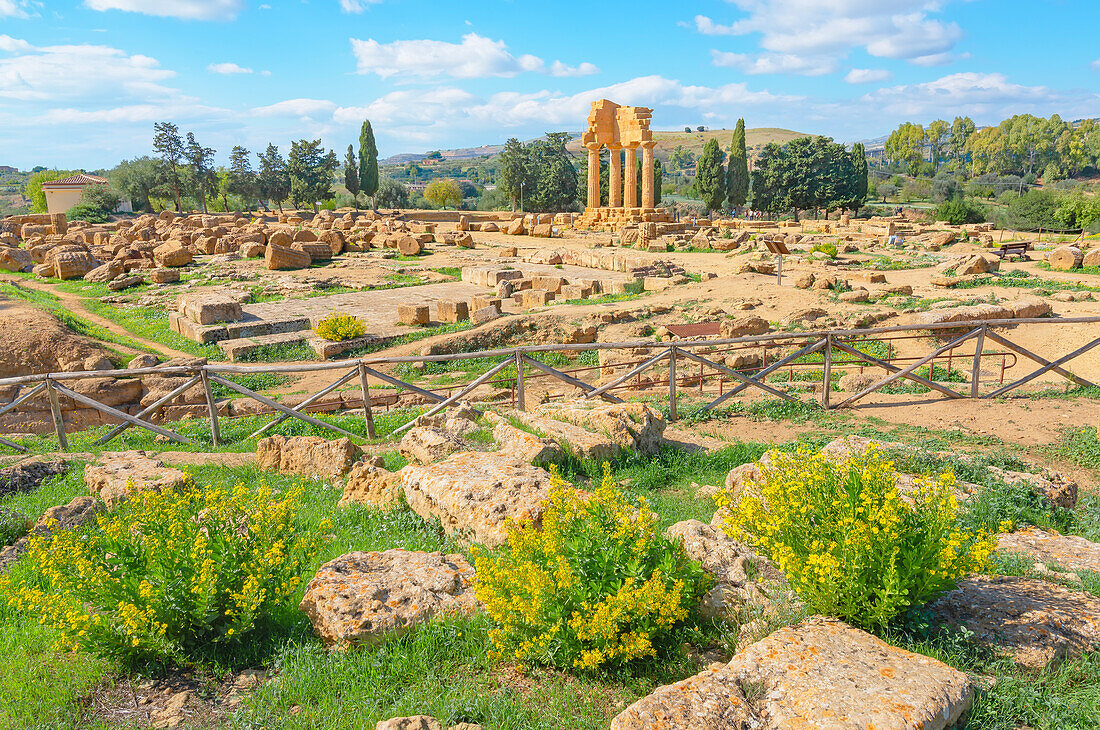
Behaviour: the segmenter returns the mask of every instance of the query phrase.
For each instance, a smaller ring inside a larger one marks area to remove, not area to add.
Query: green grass
[[[975,278],[960,282],[953,288],[960,289],[970,289],[987,286],[996,286],[1010,288],[1020,288],[1031,289],[1038,293],[1050,293],[1058,291],[1077,291],[1100,292],[1100,286],[1042,278],[1022,270],[1014,270],[1000,274],[981,275]]]
[[[256,392],[262,392],[280,387],[293,380],[292,376],[283,374],[263,372],[259,373],[250,373],[238,375],[220,374],[223,379],[236,383]],[[239,397],[238,393],[218,383],[213,383],[212,390],[215,398]]]
[[[1088,468],[1100,473],[1100,436],[1096,427],[1092,426],[1072,427],[1063,429],[1059,441],[1050,449],[1053,453],[1066,459],[1079,466]]]
[[[1085,274],[1094,275],[1100,275],[1100,267],[1092,266],[1084,266],[1069,272],[1059,272],[1062,273]],[[1054,271],[1046,261],[1039,261],[1036,268],[1046,271]]]
[[[306,361],[319,359],[315,350],[303,340],[295,342],[267,344],[243,353],[236,359],[240,362],[245,363],[279,362],[286,361]]]
[[[203,357],[213,360],[224,360],[225,356],[215,343],[203,344],[196,343],[170,330],[168,322],[168,312],[162,308],[140,307],[118,307],[95,300],[85,300],[84,305],[91,312],[118,325],[136,336],[197,357]]]

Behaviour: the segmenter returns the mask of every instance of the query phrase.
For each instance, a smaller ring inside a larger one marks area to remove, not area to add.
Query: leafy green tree
[[[175,203],[176,211],[181,212],[182,165],[185,158],[185,148],[177,126],[168,122],[156,122],[154,126],[154,133],[153,148],[160,161],[159,171],[163,182],[171,190]]]
[[[96,184],[87,186],[81,191],[80,203],[98,209],[106,215],[116,210],[119,206],[121,199],[120,194],[109,184]]]
[[[956,116],[951,126],[950,139],[949,143],[952,156],[960,165],[964,160],[965,153],[967,148],[967,142],[976,129],[976,125],[970,117],[962,116]]]
[[[456,181],[451,179],[435,179],[427,185],[424,194],[424,198],[433,205],[440,208],[452,207],[457,208],[463,200],[462,190]]]
[[[525,207],[530,210],[540,212],[556,212],[568,210],[573,208],[579,192],[577,171],[566,148],[571,135],[559,132],[547,134],[545,138],[533,142],[524,149],[526,160],[525,168],[528,175],[529,187],[525,188]]]
[[[716,211],[721,209],[726,197],[726,176],[723,164],[723,154],[716,139],[712,138],[705,144],[697,165],[694,185],[696,193],[703,202],[708,211]]]
[[[527,168],[528,154],[520,141],[514,137],[507,140],[500,154],[500,170],[497,177],[497,187],[509,196],[514,211],[524,188],[529,187],[529,177]]]
[[[45,193],[41,188],[42,183],[71,176],[78,173],[74,171],[48,170],[41,170],[30,175],[24,185],[23,194],[31,200],[31,208],[33,213],[46,213],[48,209]]]
[[[857,211],[867,199],[869,191],[869,169],[864,145],[860,143],[855,143],[850,154],[853,162],[855,178],[854,187],[854,194],[851,208]]]
[[[164,187],[158,172],[158,161],[147,156],[121,161],[108,175],[115,187],[141,210],[152,211],[153,207],[151,199],[163,195]]]
[[[265,200],[277,204],[281,212],[282,204],[290,194],[290,181],[287,163],[279,153],[277,145],[269,144],[265,152],[259,156],[260,162],[260,169],[258,177],[258,186],[260,194]]]
[[[935,120],[927,127],[927,136],[928,142],[931,148],[932,166],[934,170],[938,168],[944,147],[949,143],[951,127],[945,120]]]
[[[193,194],[198,198],[203,212],[207,213],[207,196],[217,190],[218,181],[214,163],[215,149],[199,145],[193,133],[189,132],[187,136],[187,144],[183,155],[188,163],[189,185]]]
[[[225,189],[227,193],[237,196],[244,205],[251,207],[257,196],[259,188],[257,175],[252,166],[250,159],[251,155],[250,151],[239,145],[232,148],[229,167],[227,171]]]
[[[923,125],[907,122],[899,126],[888,138],[885,144],[885,153],[888,158],[896,163],[903,164],[907,166],[910,175],[916,175],[923,160],[923,150],[927,137]]]
[[[314,140],[301,139],[292,143],[287,166],[290,179],[290,196],[296,207],[300,208],[304,204],[310,205],[316,214],[318,201],[326,201],[333,197],[332,184],[334,175],[339,164],[334,152],[330,151],[326,154],[320,139]]]
[[[730,147],[727,171],[727,193],[729,205],[735,209],[743,207],[748,200],[749,186],[749,179],[744,120],[740,118],[735,127]]]
[[[694,153],[679,144],[670,155],[669,160],[670,169],[678,171],[695,168],[696,160]]]
[[[364,195],[372,198],[372,208],[376,205],[377,201],[375,197],[379,187],[378,152],[370,120],[365,120],[361,126],[359,153],[359,179],[358,183],[359,191]]]
[[[359,172],[354,150],[353,145],[349,144],[345,157],[344,168],[344,178],[345,186],[352,198],[354,206],[358,211],[358,196],[360,189]]]
[[[380,178],[378,189],[376,192],[375,201],[379,208],[388,209],[392,208],[395,209],[409,207],[409,192],[406,186],[399,182],[391,178]]]

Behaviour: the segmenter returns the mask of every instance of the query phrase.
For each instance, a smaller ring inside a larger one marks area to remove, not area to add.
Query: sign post
[[[769,251],[777,255],[777,285],[782,285],[782,272],[783,256],[790,253],[783,241],[775,240],[766,240],[765,244]]]

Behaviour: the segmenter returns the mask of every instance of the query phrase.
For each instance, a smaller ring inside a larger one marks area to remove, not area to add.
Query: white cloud
[[[768,74],[793,74],[809,76],[819,76],[837,71],[837,63],[833,59],[821,57],[805,57],[792,54],[764,54],[755,56],[712,50],[712,62],[715,66],[737,68],[749,75]]]
[[[207,71],[212,73],[224,75],[245,74],[249,74],[253,73],[252,68],[243,67],[235,63],[229,62],[213,63],[207,66]]]
[[[346,13],[362,13],[369,5],[381,2],[381,0],[338,0],[342,11]]]
[[[252,115],[259,117],[278,117],[282,116],[313,117],[330,114],[335,110],[337,105],[331,101],[305,98],[287,100],[266,106],[256,107],[251,110]]]
[[[161,67],[156,59],[141,55],[128,55],[125,51],[105,46],[91,45],[52,46],[36,48],[13,38],[4,43],[21,54],[0,59],[0,97],[24,102],[81,103],[99,105],[130,99],[171,98],[179,93],[160,83],[175,76],[174,72]]]
[[[852,68],[844,78],[847,83],[854,84],[860,84],[878,82],[889,80],[893,76],[890,71],[883,69],[864,69]]]
[[[0,0],[0,18],[4,17],[27,18],[29,14],[26,9],[29,4],[26,0]]]
[[[141,13],[149,15],[194,20],[207,20],[226,21],[235,19],[244,6],[243,0],[85,0],[85,5],[94,10],[102,11],[117,10]]]
[[[699,32],[708,35],[741,35],[760,34],[760,48],[776,53],[820,56],[845,53],[851,48],[861,48],[878,57],[912,60],[926,64],[943,62],[964,34],[958,25],[928,17],[942,6],[942,0],[729,0],[747,15],[725,26],[705,16],[695,16],[695,26]]]
[[[9,52],[22,52],[32,50],[33,47],[25,40],[13,38],[11,36],[0,34],[0,51]]]
[[[591,75],[599,73],[599,68],[592,63],[584,62],[575,67],[571,67],[560,61],[554,61],[550,68],[551,75],[558,77],[577,77]]]
[[[1100,59],[1098,59],[1094,61],[1089,65],[1095,70],[1100,70]]]
[[[511,53],[503,40],[493,40],[474,33],[464,35],[460,44],[431,40],[401,40],[383,44],[373,39],[350,39],[359,74],[375,74],[383,78],[395,76],[473,78],[512,77],[524,72],[547,72],[546,63],[540,58],[528,54],[516,56]],[[599,70],[591,63],[583,63],[575,68],[556,60],[549,68],[550,73],[561,76],[577,76],[595,73]]]

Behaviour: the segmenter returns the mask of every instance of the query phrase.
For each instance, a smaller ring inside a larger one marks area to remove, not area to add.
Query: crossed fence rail
[[[699,409],[707,412],[751,387],[795,404],[805,402],[765,381],[783,367],[821,367],[822,386],[819,406],[828,409],[851,407],[869,395],[905,379],[953,399],[999,397],[1052,371],[1081,386],[1096,386],[1063,366],[1100,345],[1100,335],[1068,354],[1049,360],[993,330],[1024,325],[1061,326],[1075,324],[1100,324],[1100,316],[1049,319],[1018,319],[772,334],[732,338],[661,343],[650,341],[539,345],[454,354],[372,357],[337,362],[257,366],[211,363],[198,366],[161,366],[120,370],[39,374],[0,379],[0,387],[20,386],[15,399],[0,407],[1,416],[45,393],[60,447],[68,450],[61,396],[110,416],[121,422],[94,443],[100,446],[134,425],[179,443],[194,444],[189,438],[148,420],[156,412],[194,387],[202,387],[215,448],[223,443],[213,385],[218,385],[255,400],[280,415],[245,438],[251,440],[292,417],[352,439],[358,435],[309,415],[305,409],[356,378],[362,393],[365,424],[369,438],[376,436],[369,380],[373,379],[417,395],[434,403],[425,415],[432,415],[459,401],[514,365],[514,405],[525,410],[525,381],[532,377],[551,377],[582,390],[582,398],[622,402],[612,391],[627,388],[645,372],[666,365],[668,391],[670,420],[676,421],[679,381],[678,369],[692,363],[700,366],[700,389],[707,369],[712,370],[718,379],[720,394]],[[65,385],[69,381],[148,375],[189,377],[183,383],[133,415],[104,404]],[[409,383],[379,368],[406,363],[452,362],[479,358],[502,358],[500,362],[465,385],[435,391]],[[318,371],[340,371],[338,379],[291,407],[230,380],[225,376],[254,373],[302,373]],[[631,369],[607,382],[596,386],[576,376],[603,366],[562,370],[534,359],[540,353],[617,349],[657,351],[641,361],[615,364]],[[893,357],[880,358],[858,349],[858,344],[874,338],[908,338],[941,335],[948,340],[925,355],[903,359],[904,367]],[[885,376],[834,404],[830,384],[834,368],[856,365],[885,370]],[[743,372],[713,359],[712,353],[754,347],[798,348],[769,363]],[[956,358],[954,351],[973,340],[968,388],[934,381],[934,363],[937,358]],[[996,389],[981,393],[981,360],[991,355],[1002,357],[1002,373]],[[1040,366],[1027,375],[1004,384],[1004,357],[1025,357]],[[0,436],[0,445],[24,452],[23,446]],[[987,352],[988,342],[1006,348],[1007,352]],[[412,420],[395,430],[399,433],[413,426]],[[916,372],[927,364],[928,378]],[[839,351],[848,359],[835,359]],[[726,381],[734,387],[724,390]]]

